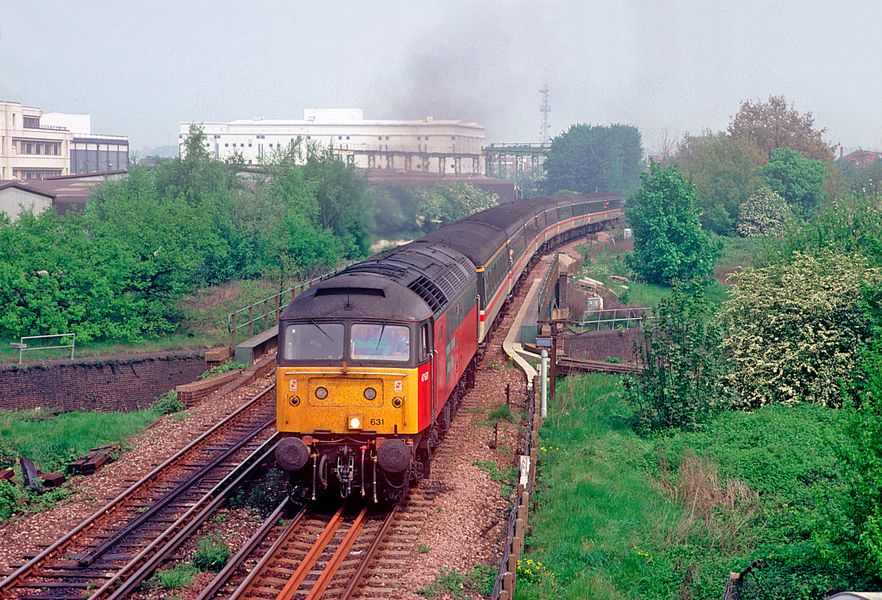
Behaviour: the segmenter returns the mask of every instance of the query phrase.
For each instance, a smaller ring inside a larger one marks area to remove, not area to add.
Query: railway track
[[[285,516],[295,509],[291,500],[285,500],[239,552],[202,592],[198,599],[228,598],[235,600],[272,598],[286,600],[295,598],[318,599],[346,599],[351,597],[364,572],[397,515],[397,508],[375,511],[366,505],[356,512],[348,512],[343,505],[331,515],[319,513],[300,506],[289,520]]]
[[[121,598],[133,590],[185,541],[260,464],[269,459],[276,439],[274,432],[274,384],[255,394],[251,399],[62,537],[19,568],[0,583],[0,595],[4,598],[52,599]]]

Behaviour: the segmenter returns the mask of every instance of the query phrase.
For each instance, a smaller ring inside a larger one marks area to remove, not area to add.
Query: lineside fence
[[[642,307],[638,308],[620,308],[586,311],[580,321],[567,323],[572,329],[584,331],[596,331],[616,329],[629,329],[642,327],[645,321],[653,318],[651,307]]]
[[[229,313],[227,327],[232,339],[232,346],[236,347],[239,331],[247,328],[248,339],[249,338],[278,324],[280,312],[301,293],[317,284],[337,274],[339,270],[319,276],[301,283],[273,295],[264,298],[252,304]]]
[[[527,530],[530,495],[533,491],[537,461],[538,443],[538,421],[536,417],[538,410],[537,403],[539,383],[539,377],[533,377],[532,384],[526,390],[528,410],[526,427],[521,441],[519,477],[516,502],[509,516],[506,540],[499,572],[491,596],[492,600],[512,600],[515,596],[518,565],[525,546],[525,538]]]

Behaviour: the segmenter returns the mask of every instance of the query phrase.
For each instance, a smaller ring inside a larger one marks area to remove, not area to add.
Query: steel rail
[[[340,567],[363,528],[366,515],[368,510],[368,506],[364,506],[352,524],[338,547],[313,585],[306,597],[306,600],[316,600],[321,598],[324,592],[336,574]]]
[[[368,548],[363,559],[356,570],[342,596],[344,600],[351,598],[354,594],[355,590],[360,583],[369,564],[373,558],[386,535],[399,511],[399,505],[396,505],[386,516],[383,524]]]
[[[343,521],[343,508],[342,505],[331,519],[305,557],[278,595],[276,600],[292,600],[296,594],[300,586],[331,540]]]
[[[223,419],[128,488],[108,503],[91,515],[62,537],[57,540],[0,582],[0,591],[9,590],[38,567],[64,549],[83,532],[91,527],[101,518],[110,514],[123,502],[155,479],[169,467],[199,447],[202,443],[254,405],[276,387],[274,382],[256,394],[245,404]]]
[[[130,593],[182,544],[217,510],[240,485],[271,457],[279,438],[279,434],[274,434],[246,458],[230,473],[174,522],[91,596],[89,600],[95,600],[106,597],[113,600],[125,597]],[[173,536],[157,552],[151,552],[169,536]],[[135,567],[139,567],[135,573],[121,582],[122,578]],[[264,425],[263,429],[269,426],[271,422]]]
[[[260,528],[252,535],[246,543],[227,563],[224,567],[201,592],[196,600],[208,600],[214,597],[221,588],[228,583],[234,574],[245,562],[254,551],[268,536],[271,530],[275,527],[287,508],[295,503],[288,496],[262,524]],[[301,506],[299,510],[288,527],[296,526],[302,519],[307,510],[306,506]]]

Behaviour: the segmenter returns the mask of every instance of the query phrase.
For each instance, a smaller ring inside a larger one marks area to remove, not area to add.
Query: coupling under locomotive
[[[449,426],[462,376],[474,356],[477,339],[477,313],[474,266],[458,252],[442,245],[418,241],[359,263],[310,289],[284,309],[280,319],[277,365],[277,430],[285,436],[276,447],[276,462],[314,497],[330,489],[344,497],[356,493],[378,501],[397,500],[412,480],[427,474],[432,449]]]

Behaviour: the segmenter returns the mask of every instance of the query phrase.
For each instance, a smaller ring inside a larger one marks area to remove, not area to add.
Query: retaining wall
[[[192,350],[131,355],[113,357],[50,361],[33,364],[0,366],[0,408],[10,410],[41,408],[54,411],[129,411],[149,407],[155,398],[180,384],[192,382],[208,368],[205,358],[205,350]]]

